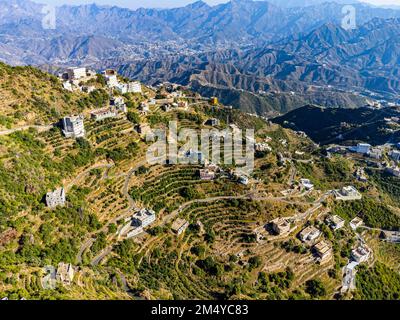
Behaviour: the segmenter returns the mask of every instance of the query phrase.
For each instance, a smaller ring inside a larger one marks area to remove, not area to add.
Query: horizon
[[[64,5],[76,5],[91,4],[115,6],[127,8],[131,9],[146,8],[173,8],[185,6],[198,1],[196,0],[145,0],[147,1],[139,0],[33,0],[34,2],[39,3],[48,4],[57,6]],[[358,0],[361,2],[366,3],[377,6],[399,6],[400,4],[398,0]],[[205,2],[210,5],[216,5],[229,2],[231,0],[201,0]],[[252,0],[255,1],[264,1],[268,2],[268,0]],[[330,1],[334,2],[334,0],[327,0],[327,2]]]

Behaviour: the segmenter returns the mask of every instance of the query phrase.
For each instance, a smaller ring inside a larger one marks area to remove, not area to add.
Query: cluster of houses
[[[60,262],[58,265],[57,269],[52,266],[45,266],[44,271],[45,275],[42,277],[41,282],[43,289],[55,289],[58,283],[64,286],[69,286],[72,284],[75,274],[75,268],[72,264]]]
[[[96,78],[96,72],[88,69],[84,67],[76,67],[72,68],[69,68],[63,73],[58,76],[63,82],[63,89],[70,91],[75,91],[79,90],[80,91],[89,93],[95,90],[95,86],[90,86],[82,85],[82,83],[90,80]]]
[[[144,208],[135,213],[132,217],[126,219],[127,224],[124,225],[119,232],[119,237],[125,237],[128,239],[136,236],[144,232],[144,228],[148,227],[156,220],[156,216],[154,211],[149,209]]]
[[[106,81],[107,85],[109,88],[118,90],[121,94],[132,93],[142,93],[142,87],[140,83],[136,81],[132,82],[124,83],[119,82],[118,78],[118,74],[116,70],[111,69],[107,69],[102,72],[102,74]]]

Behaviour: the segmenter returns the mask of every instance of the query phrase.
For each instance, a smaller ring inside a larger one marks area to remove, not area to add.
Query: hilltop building
[[[362,199],[362,196],[354,186],[346,186],[339,190],[335,190],[334,193],[337,200],[348,201],[354,200],[358,200]]]
[[[80,68],[76,67],[74,68],[68,68],[67,71],[68,80],[79,80],[87,77],[87,69],[85,68]]]
[[[61,262],[58,266],[56,276],[57,281],[61,282],[64,285],[71,285],[74,278],[75,271],[71,263],[67,264]]]
[[[312,243],[313,242],[320,237],[321,233],[316,227],[312,226],[308,226],[299,233],[299,237],[301,241],[308,243]]]
[[[284,235],[289,233],[291,228],[290,223],[287,219],[279,217],[271,221],[271,225],[272,229],[276,234],[280,235]]]

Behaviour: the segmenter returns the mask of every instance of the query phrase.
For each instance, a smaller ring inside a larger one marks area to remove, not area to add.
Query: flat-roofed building
[[[189,222],[188,221],[184,219],[178,218],[179,219],[175,220],[173,224],[171,229],[178,235],[182,234],[187,228],[189,226]]]
[[[289,221],[287,219],[280,217],[271,221],[271,225],[272,229],[276,234],[281,235],[289,233],[291,229],[291,225]]]
[[[61,282],[64,285],[71,285],[74,278],[75,271],[73,266],[69,263],[70,264],[62,263],[62,262],[58,264],[58,265],[56,277],[57,281]]]
[[[214,180],[216,176],[215,172],[211,170],[207,169],[200,169],[199,171],[200,179],[203,180],[207,181]]]
[[[80,138],[85,136],[85,134],[84,121],[82,116],[71,116],[67,117],[64,117],[62,121],[62,131],[66,138]]]
[[[365,245],[361,245],[356,248],[352,250],[351,254],[351,258],[355,261],[359,263],[361,263],[366,262],[369,258],[371,254],[371,250]]]
[[[147,209],[143,209],[138,212],[132,217],[132,224],[139,227],[145,228],[156,220],[155,212],[152,210]]]
[[[361,218],[357,217],[356,217],[350,221],[350,227],[354,230],[355,230],[361,226],[363,225],[363,220]]]
[[[335,190],[334,193],[337,200],[347,201],[358,200],[362,199],[362,196],[354,186],[346,186],[339,190]]]
[[[54,191],[46,193],[46,205],[50,208],[54,208],[58,206],[62,206],[65,204],[66,198],[65,192],[64,188],[59,188]]]
[[[87,76],[87,69],[85,68],[76,67],[74,68],[68,68],[67,70],[68,80],[77,80],[88,77]]]
[[[320,259],[321,264],[322,263],[326,261],[330,260],[333,255],[333,251],[331,245],[327,242],[323,240],[319,242],[314,246],[314,249],[317,255]]]
[[[299,237],[301,241],[308,243],[312,243],[313,242],[320,237],[321,233],[316,227],[312,226],[308,226],[299,233]]]
[[[328,217],[327,221],[330,226],[333,230],[338,230],[344,227],[346,221],[337,215],[333,215],[329,217]]]
[[[104,120],[108,118],[113,118],[117,116],[117,112],[112,108],[108,107],[106,108],[96,109],[89,114],[91,114],[91,118],[95,120],[96,121],[100,121]]]

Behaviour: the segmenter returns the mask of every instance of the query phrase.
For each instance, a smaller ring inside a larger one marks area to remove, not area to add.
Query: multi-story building
[[[338,230],[344,227],[346,221],[337,215],[332,215],[334,216],[330,216],[327,220],[328,223],[333,230]]]
[[[271,221],[272,230],[277,234],[280,235],[289,233],[289,232],[291,228],[290,223],[287,219],[283,218],[279,217],[281,218],[277,218]]]
[[[154,222],[156,218],[155,213],[153,210],[145,209],[143,209],[138,212],[132,217],[132,224],[135,226],[144,228]]]
[[[59,188],[52,192],[48,192],[46,195],[46,205],[50,208],[54,208],[58,206],[62,206],[65,204],[66,198],[65,192],[64,188]]]
[[[370,144],[364,143],[359,143],[356,148],[356,152],[359,153],[364,154],[368,154],[370,152],[371,146]]]
[[[59,263],[57,270],[56,279],[64,285],[71,285],[74,278],[75,271],[73,265],[72,267],[72,264],[61,263],[63,262]]]
[[[313,242],[320,237],[321,233],[318,229],[313,226],[308,226],[300,232],[299,237],[301,241],[306,242]]]
[[[314,249],[317,255],[320,259],[321,264],[322,263],[329,260],[333,256],[333,252],[332,248],[329,244],[329,243],[323,240],[322,240],[314,246]]]
[[[394,151],[391,151],[389,155],[391,158],[392,159],[395,161],[400,161],[400,151],[396,150],[392,150]]]
[[[351,255],[352,259],[357,262],[360,263],[362,263],[368,260],[371,254],[371,250],[365,245],[360,245],[360,246],[353,250],[352,249]]]
[[[178,235],[182,234],[187,228],[189,226],[189,222],[188,221],[184,219],[178,218],[172,225],[172,230]]]
[[[64,117],[62,121],[62,126],[63,130],[62,131],[66,138],[77,138],[84,137],[85,135],[84,123],[83,118],[82,116],[71,116],[69,117]]]
[[[70,68],[68,69],[67,70],[68,80],[77,80],[88,77],[87,76],[87,69],[85,68]]]
[[[112,108],[101,108],[103,109],[98,109],[91,112],[91,118],[95,120],[96,121],[100,121],[108,118],[112,118],[117,116],[117,112]]]

